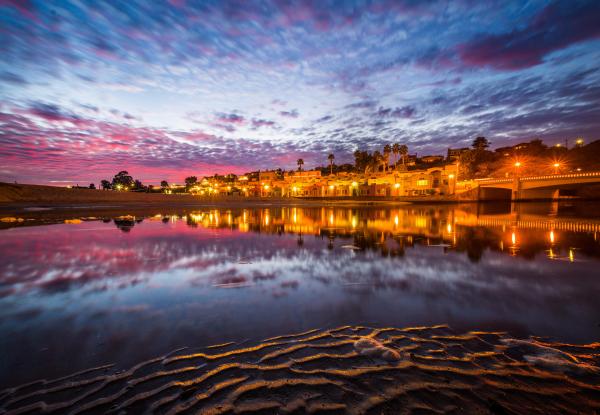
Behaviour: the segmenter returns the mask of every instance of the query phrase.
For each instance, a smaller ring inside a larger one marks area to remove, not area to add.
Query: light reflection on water
[[[40,378],[51,378],[92,366],[114,362],[124,366],[185,346],[199,347],[226,341],[258,340],[277,334],[350,324],[409,326],[447,323],[457,329],[507,330],[517,336],[549,336],[563,341],[586,342],[598,339],[600,308],[596,299],[600,284],[596,269],[600,262],[600,220],[552,212],[478,212],[476,208],[428,207],[387,208],[305,207],[276,207],[256,209],[200,209],[171,214],[117,214],[104,218],[69,218],[66,223],[38,226],[39,221],[21,221],[0,231],[0,342],[0,387]]]

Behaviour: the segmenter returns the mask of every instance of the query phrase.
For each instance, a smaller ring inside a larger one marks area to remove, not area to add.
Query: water
[[[295,207],[165,210],[160,209],[95,212],[42,211],[21,213],[22,222],[1,222],[0,243],[0,388],[40,379],[57,377],[111,362],[122,368],[185,346],[196,348],[232,341],[243,344],[287,333],[352,325],[407,327],[446,324],[457,330],[503,330],[516,337],[542,336],[568,343],[594,342],[600,337],[600,273],[600,219],[592,205],[551,205],[506,206]]]

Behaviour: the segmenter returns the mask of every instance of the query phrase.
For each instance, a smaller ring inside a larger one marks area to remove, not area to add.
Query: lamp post
[[[518,178],[519,174],[521,165],[522,165],[520,161],[518,161],[514,163],[515,169],[515,174]]]

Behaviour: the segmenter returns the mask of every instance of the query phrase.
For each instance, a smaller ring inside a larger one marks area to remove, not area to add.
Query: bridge
[[[565,194],[573,196],[577,195],[587,186],[595,184],[600,184],[600,171],[595,172],[589,172],[522,177],[506,178],[496,179],[492,178],[486,179],[476,179],[475,184],[477,191],[477,200],[507,200],[516,201],[521,200],[552,199],[556,199]]]

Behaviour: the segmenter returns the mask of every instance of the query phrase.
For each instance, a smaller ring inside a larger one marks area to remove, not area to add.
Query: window
[[[421,178],[417,180],[417,186],[427,186],[428,184],[428,180],[423,178]]]

